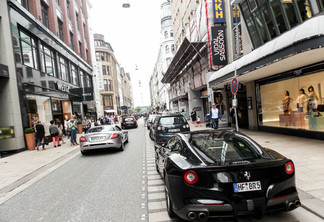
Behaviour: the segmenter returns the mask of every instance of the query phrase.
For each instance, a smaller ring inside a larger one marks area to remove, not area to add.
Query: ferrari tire
[[[124,151],[125,146],[123,142],[120,147],[119,151]]]
[[[150,130],[149,136],[152,141],[154,141],[154,139],[151,131]]]
[[[176,216],[176,215],[173,210],[173,206],[171,201],[169,193],[167,189],[165,189],[166,201],[167,212],[170,218],[175,218]]]
[[[125,143],[128,143],[129,142],[128,138],[128,134],[127,137],[125,141]]]
[[[87,155],[88,153],[85,151],[81,151],[82,156],[83,155]]]

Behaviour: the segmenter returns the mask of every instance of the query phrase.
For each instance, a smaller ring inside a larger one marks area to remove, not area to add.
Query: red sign
[[[231,90],[232,94],[236,94],[238,90],[238,82],[237,78],[233,78],[231,85]]]

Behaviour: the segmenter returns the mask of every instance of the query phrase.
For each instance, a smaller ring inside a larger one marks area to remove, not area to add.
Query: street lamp
[[[130,4],[129,4],[128,0],[126,0],[122,5],[123,8],[130,8]]]

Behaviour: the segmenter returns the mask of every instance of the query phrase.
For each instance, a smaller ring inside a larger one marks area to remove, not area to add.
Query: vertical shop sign
[[[96,62],[94,65],[94,71],[97,78],[97,82],[98,90],[104,90],[103,79],[102,67],[100,62]]]
[[[233,4],[232,9],[233,23],[236,24],[240,22],[240,14],[239,7],[238,5],[234,5]]]
[[[212,39],[211,38],[212,52],[212,57],[213,65],[226,65],[227,63],[226,47],[225,40],[226,40],[225,35],[225,27],[223,26],[213,26],[215,27],[211,27]]]
[[[214,19],[214,24],[219,23],[225,23],[225,12],[224,1],[226,0],[213,0]]]

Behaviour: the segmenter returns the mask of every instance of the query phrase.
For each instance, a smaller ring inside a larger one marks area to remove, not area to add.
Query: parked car
[[[155,141],[155,143],[161,144],[163,143],[172,136],[176,133],[190,131],[190,126],[185,117],[180,113],[164,113],[160,116],[157,116],[153,124],[150,128],[150,138]]]
[[[263,148],[247,136],[232,130],[202,130],[191,132],[179,133],[173,136],[163,145],[155,145],[155,164],[157,170],[165,181],[165,188],[167,211],[171,217],[177,216],[188,221],[206,221],[210,219],[225,217],[235,217],[247,214],[256,214],[261,217],[265,212],[278,211],[288,211],[293,210],[301,205],[298,195],[295,182],[295,167],[293,161],[271,149]]]
[[[153,124],[156,117],[160,115],[158,114],[150,114],[148,117],[147,121],[146,122],[147,129],[150,130],[150,128]]]
[[[121,125],[122,129],[131,128],[137,128],[138,126],[136,118],[133,116],[126,116],[128,117],[123,117],[121,123]]]
[[[125,146],[125,143],[128,143],[128,131],[124,130],[123,130],[117,125],[103,125],[99,126],[93,127],[88,130],[86,134],[82,135],[80,138],[80,150],[83,155],[87,154],[88,151],[96,150],[101,149],[110,149],[114,148],[123,151]]]

